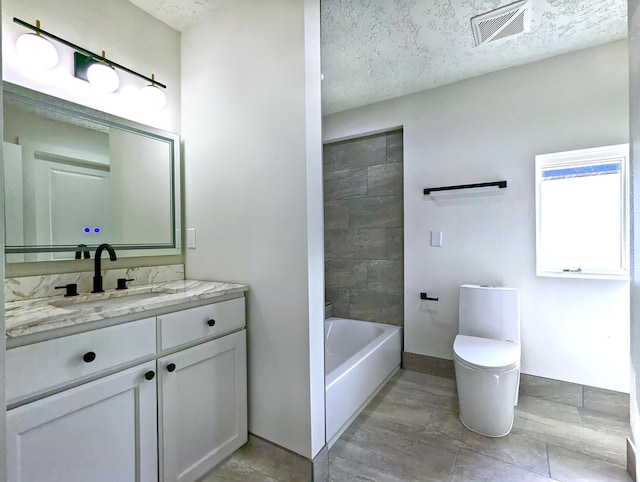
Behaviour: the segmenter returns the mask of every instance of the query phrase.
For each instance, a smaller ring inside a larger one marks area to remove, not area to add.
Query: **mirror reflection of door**
[[[24,246],[23,214],[23,199],[22,150],[21,146],[3,141],[4,178],[5,180],[5,243],[10,246]],[[26,261],[24,253],[10,253],[6,255],[6,262],[11,263]]]
[[[25,245],[96,245],[107,241],[112,235],[112,227],[113,223],[110,197],[110,169],[108,155],[92,152],[84,152],[22,138],[18,142],[23,147],[24,231]],[[75,253],[63,252],[27,254],[25,260],[34,261],[73,259]]]

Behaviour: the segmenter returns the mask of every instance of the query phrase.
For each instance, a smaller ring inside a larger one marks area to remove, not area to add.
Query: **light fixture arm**
[[[111,66],[146,80],[150,82],[154,85],[166,89],[166,85],[159,82],[153,78],[148,77],[110,60],[103,56],[90,51],[40,28],[39,25],[35,26],[15,17],[14,16],[13,21],[18,24],[34,31],[37,35],[42,35],[93,58],[97,61],[106,63]]]

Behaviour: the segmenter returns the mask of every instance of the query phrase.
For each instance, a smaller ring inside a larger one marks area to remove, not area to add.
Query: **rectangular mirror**
[[[181,253],[180,206],[180,143],[177,135],[156,129],[8,83],[4,82],[4,133],[6,261],[10,263],[31,261],[73,260],[77,252],[86,246],[91,250],[103,243],[109,243],[123,256],[175,255]]]

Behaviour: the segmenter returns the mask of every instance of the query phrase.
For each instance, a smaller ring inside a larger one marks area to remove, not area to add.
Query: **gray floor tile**
[[[423,435],[424,438],[429,438],[443,446],[451,445],[463,449],[479,453],[547,477],[549,472],[546,443],[517,434],[510,434],[504,437],[496,438],[491,438],[480,435],[469,430],[461,423],[457,414],[440,412],[434,414],[430,417]]]
[[[343,458],[335,454],[330,454],[330,466],[329,481],[334,482],[402,482],[404,480],[390,473],[384,473],[379,469],[356,461]]]
[[[556,445],[590,456],[613,463],[621,465],[625,462],[626,451],[625,442],[623,437],[613,435],[577,424],[566,422],[536,414],[523,412],[517,409],[514,424],[513,432],[552,444]]]
[[[631,480],[624,467],[606,462],[549,444],[548,448],[551,477],[559,481],[565,482],[592,481],[602,482],[613,481],[622,481],[626,482]]]
[[[306,482],[311,478],[311,463],[300,456],[279,448],[257,437],[251,436],[249,442],[236,451],[232,457],[201,482],[218,482],[236,481],[251,482],[255,481]]]
[[[363,411],[361,415],[362,419],[372,418],[380,421],[393,423],[392,428],[400,427],[404,426],[411,429],[419,428],[423,430],[426,426],[431,414],[421,406],[408,407],[406,403],[397,403],[383,398],[379,398],[371,402]]]
[[[552,385],[543,380],[542,398],[522,394],[517,408],[513,431],[508,436],[497,438],[484,437],[467,430],[460,422],[455,380],[401,369],[378,394],[329,451],[329,480],[336,482],[359,481],[364,482],[447,481],[564,481],[630,481],[623,467],[625,460],[625,436],[629,429],[628,416],[611,414],[575,406],[571,385],[558,385],[565,393],[558,397],[548,388]],[[300,474],[281,460],[273,460],[261,453],[251,453],[241,450],[205,481],[300,481]],[[568,403],[557,403],[557,398]]]
[[[602,412],[592,410],[585,408],[578,409],[580,414],[583,426],[589,428],[622,437],[626,437],[630,435],[629,413],[624,416],[607,414]]]
[[[254,464],[250,465],[241,463],[236,460],[230,460],[200,482],[279,482],[278,480],[270,476],[260,469],[259,464]]]
[[[356,420],[344,433],[340,439],[364,448],[374,450],[383,454],[391,452],[399,451],[406,455],[415,456],[420,456],[424,453],[439,453],[443,451],[455,454],[459,448],[452,446],[447,446],[424,436],[424,424],[412,427],[406,424],[400,425],[396,423],[378,419],[372,417]]]
[[[387,443],[393,443],[392,440],[375,441],[373,437],[369,438],[362,438],[367,430],[359,430],[347,431],[330,451],[337,456],[369,467],[379,472],[381,480],[388,475],[403,481],[422,480],[448,480],[452,473],[457,453],[444,450],[418,443],[410,443],[401,437],[393,446]]]
[[[491,482],[540,482],[552,480],[548,477],[540,475],[477,453],[461,450],[456,463],[451,482],[467,482],[471,481],[478,482],[484,481]]]
[[[392,380],[393,384],[393,388],[386,391],[381,391],[378,397],[397,403],[403,403],[410,407],[415,407],[431,411],[443,411],[453,413],[458,413],[459,406],[454,387],[440,385],[428,386],[425,384],[420,384],[406,378],[399,377]]]

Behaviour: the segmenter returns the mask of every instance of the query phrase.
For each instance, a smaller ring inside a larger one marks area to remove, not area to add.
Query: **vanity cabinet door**
[[[148,379],[155,370],[156,362],[150,362],[7,411],[8,465],[8,482],[109,482],[122,481],[157,482],[157,435],[156,378]]]
[[[158,394],[160,429],[160,469],[164,482],[191,482],[199,479],[247,441],[246,333],[246,329],[215,340],[158,359],[159,389]]]

